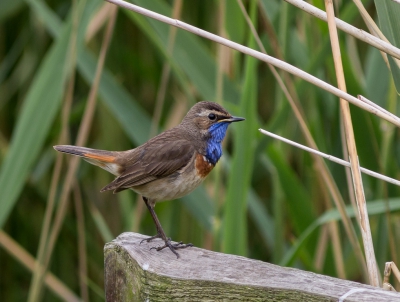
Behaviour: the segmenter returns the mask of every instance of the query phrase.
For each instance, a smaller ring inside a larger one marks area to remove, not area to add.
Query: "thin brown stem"
[[[382,108],[370,105],[364,102],[360,102],[358,99],[331,85],[313,76],[294,66],[265,54],[229,40],[188,24],[179,20],[170,18],[166,16],[159,14],[136,5],[120,0],[105,0],[130,10],[160,21],[180,28],[231,48],[253,57],[257,59],[273,65],[299,77],[341,98],[345,99],[349,102],[386,120],[400,127],[400,118],[387,114]]]
[[[379,286],[379,280],[376,261],[372,242],[372,238],[366,204],[358,158],[353,129],[348,101],[340,98],[340,105],[342,117],[342,121],[344,124],[344,129],[351,167],[353,184],[357,203],[360,217],[361,229],[362,234],[370,284],[377,287]],[[341,56],[339,43],[336,26],[332,0],[325,0],[325,3],[328,20],[328,25],[331,42],[338,87],[341,91],[346,91],[346,87]]]
[[[38,301],[40,294],[43,276],[49,265],[52,253],[65,216],[68,204],[68,198],[79,162],[77,157],[73,157],[70,162],[61,195],[60,200],[55,219],[45,252],[43,264],[43,269],[34,273],[34,288],[37,288],[28,301]],[[87,138],[92,120],[97,99],[97,92],[106,55],[111,40],[112,32],[114,27],[117,11],[116,7],[111,7],[113,12],[108,23],[102,44],[95,76],[89,95],[87,104],[82,122],[79,129],[76,145],[83,145]]]
[[[337,27],[348,34],[380,50],[386,58],[386,52],[394,57],[400,58],[400,49],[390,44],[390,42],[386,39],[377,26],[373,20],[368,14],[362,4],[360,0],[353,0],[358,8],[369,29],[371,34],[368,33],[345,22],[337,18],[334,19]],[[317,8],[310,4],[305,1],[299,0],[284,0],[289,3],[326,22],[327,20],[327,15],[324,11]]]
[[[19,262],[28,269],[32,274],[40,266],[33,256],[29,254],[29,253],[7,234],[2,230],[0,230],[0,246]],[[82,301],[75,294],[72,290],[68,288],[65,284],[50,272],[46,272],[44,276],[44,284],[57,296],[64,301],[68,301],[75,302]]]
[[[157,94],[151,129],[150,133],[150,137],[152,137],[156,134],[157,130],[160,120],[162,111],[164,104],[166,91],[170,75],[171,70],[171,66],[170,61],[166,60],[163,66],[161,79]],[[169,34],[167,49],[167,55],[172,56],[173,49],[175,42],[176,35],[177,29],[176,27],[170,27]],[[182,8],[182,0],[175,0],[173,6],[172,18],[179,18],[181,14]]]
[[[39,299],[41,291],[41,284],[43,283],[44,271],[43,272],[45,254],[48,242],[48,236],[55,205],[55,198],[57,190],[57,187],[61,173],[62,163],[62,155],[57,153],[48,197],[43,224],[41,231],[36,263],[38,267],[34,270],[28,296],[28,301],[35,301]],[[72,104],[75,81],[75,72],[73,68],[76,63],[76,43],[79,18],[80,13],[78,9],[76,1],[74,1],[73,26],[71,33],[67,63],[70,67],[71,73],[66,90],[66,94],[62,108],[61,117],[61,132],[59,140],[59,143],[66,143],[69,139],[68,122]]]
[[[83,208],[83,203],[79,186],[75,181],[74,186],[74,202],[77,220],[78,242],[77,241],[78,247],[78,252],[79,274],[79,283],[81,296],[84,302],[89,302],[89,294],[86,279],[87,281],[87,260],[85,230],[85,224]]]
[[[338,210],[341,215],[345,230],[353,247],[355,253],[360,262],[360,266],[365,273],[366,271],[365,263],[362,258],[362,250],[357,240],[355,231],[350,220],[346,214],[344,201],[336,184],[326,165],[322,159],[316,155],[312,155],[316,167],[323,179]],[[290,93],[276,69],[272,64],[268,64],[271,71],[285,95],[288,100],[297,120],[298,120],[301,130],[309,146],[314,149],[319,150],[313,138],[305,120],[302,108],[295,92],[294,85],[289,75],[286,80],[292,88],[293,93]],[[237,1],[251,30],[256,39],[258,45],[263,52],[266,53],[266,51],[262,44],[254,27],[247,13],[241,0]]]
[[[329,235],[329,226],[327,223],[326,225],[322,225],[317,243],[316,252],[315,251],[314,261],[314,265],[317,272],[321,272],[323,270],[323,266],[325,261]]]

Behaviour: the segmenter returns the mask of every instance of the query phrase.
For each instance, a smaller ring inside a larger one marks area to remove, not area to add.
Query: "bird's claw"
[[[162,237],[161,233],[158,233],[158,234],[148,238],[141,240],[140,243],[141,245],[144,241],[148,242],[152,242],[151,241],[158,238],[162,238]],[[169,238],[168,238],[169,240],[171,239]]]
[[[150,248],[150,250],[155,249],[156,251],[160,251],[168,247],[179,259],[179,255],[176,251],[176,249],[181,249],[189,247],[193,247],[193,243],[192,245],[191,243],[185,244],[181,241],[172,245],[171,240],[169,237],[165,242],[164,246],[154,247]]]

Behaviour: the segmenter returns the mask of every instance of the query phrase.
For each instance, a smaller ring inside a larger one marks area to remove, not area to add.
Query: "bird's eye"
[[[208,116],[209,119],[211,120],[215,120],[216,119],[216,115],[212,113],[211,112]]]

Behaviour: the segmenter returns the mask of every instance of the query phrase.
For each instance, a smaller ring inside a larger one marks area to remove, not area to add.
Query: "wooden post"
[[[105,283],[106,301],[227,301],[368,301],[400,301],[400,293],[391,292],[363,284],[339,279],[291,268],[282,267],[268,263],[237,256],[219,253],[193,247],[178,251],[180,255],[179,259],[167,249],[158,252],[149,248],[163,244],[161,240],[139,243],[148,236],[134,233],[123,233],[116,239],[106,245],[104,250],[105,256]]]

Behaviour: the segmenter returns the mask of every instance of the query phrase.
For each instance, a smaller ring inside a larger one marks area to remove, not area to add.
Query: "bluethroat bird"
[[[128,189],[131,189],[142,196],[156,226],[157,234],[144,240],[148,242],[157,238],[161,238],[165,244],[155,249],[159,251],[167,247],[179,258],[176,250],[194,245],[180,242],[175,244],[171,243],[171,239],[167,237],[155,212],[154,208],[157,202],[176,199],[185,196],[198,187],[214,167],[222,155],[221,143],[225,136],[229,123],[243,121],[244,118],[231,116],[223,107],[216,103],[203,101],[196,104],[191,108],[179,125],[156,136],[137,148],[126,151],[107,151],[67,145],[54,146],[55,150],[81,157],[85,160],[104,169],[117,176],[115,180],[103,188],[101,192],[112,190],[115,193]]]

